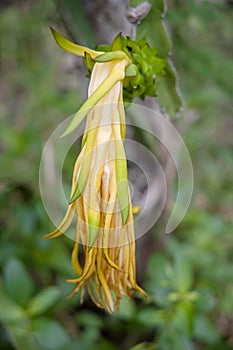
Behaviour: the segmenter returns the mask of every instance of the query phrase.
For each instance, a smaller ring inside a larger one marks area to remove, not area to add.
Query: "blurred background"
[[[113,350],[117,349],[152,350],[233,350],[233,137],[232,91],[233,63],[233,2],[221,0],[169,0],[166,19],[173,47],[173,60],[177,69],[185,105],[180,119],[174,122],[184,138],[193,162],[195,183],[192,201],[186,217],[175,231],[166,237],[159,221],[149,234],[150,245],[139,246],[138,279],[151,297],[147,303],[136,297],[130,301],[123,299],[120,311],[110,316],[99,310],[87,298],[82,306],[77,295],[70,300],[66,299],[71,287],[65,280],[74,275],[70,260],[72,242],[65,237],[55,240],[46,240],[41,237],[53,228],[43,207],[39,191],[38,172],[43,147],[51,133],[65,118],[75,112],[86,95],[87,80],[82,60],[64,52],[57,47],[50,33],[49,26],[54,26],[72,40],[93,47],[98,43],[108,43],[121,30],[129,32],[134,30],[124,15],[126,1],[77,1],[13,1],[2,0],[0,7],[0,219],[0,349],[65,350],[80,349]],[[69,189],[75,152],[65,162],[63,172]]]

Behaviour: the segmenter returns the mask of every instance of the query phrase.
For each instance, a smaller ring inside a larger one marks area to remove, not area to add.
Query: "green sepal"
[[[125,76],[126,78],[130,77],[134,77],[137,76],[138,70],[136,65],[135,64],[131,64],[126,68],[125,72]]]
[[[114,51],[122,50],[123,48],[122,41],[123,39],[121,38],[123,38],[121,33],[119,33],[114,39],[111,46],[111,50]]]
[[[156,95],[156,88],[155,84],[150,85],[147,89],[146,92],[147,95],[152,97]]]
[[[51,27],[50,26],[51,31],[56,42],[62,49],[68,52],[79,56],[84,57],[85,53],[85,52],[89,53],[92,58],[94,58],[99,55],[103,53],[104,52],[98,52],[94,50],[75,44],[70,41],[61,34]]]
[[[95,62],[107,62],[115,60],[120,60],[127,59],[128,61],[128,58],[124,52],[122,51],[112,51],[103,54],[95,58]]]
[[[136,76],[132,77],[132,79],[130,81],[132,87],[134,88],[134,87],[136,88],[139,84],[141,80],[141,73],[138,73]]]
[[[151,47],[147,44],[149,43],[145,43],[141,50],[141,53],[142,57],[146,59],[147,58],[152,58],[154,54],[155,55],[157,53],[153,51],[155,50],[151,49]],[[157,52],[157,49],[156,50]]]
[[[91,57],[90,54],[89,55],[86,51],[85,53],[84,60],[85,60],[85,64],[89,72],[91,72],[93,69],[95,63]]]
[[[127,44],[125,48],[125,50],[127,50],[129,52],[136,53],[140,53],[141,50],[140,45],[140,44],[131,38],[129,37],[127,37]]]
[[[149,69],[149,62],[144,58],[143,57],[143,56],[138,54],[134,54],[133,57],[134,62],[139,64],[140,65],[140,69],[143,74],[146,74]]]
[[[109,45],[102,44],[97,46],[96,45],[96,50],[99,51],[106,52],[104,53],[112,51],[111,48],[111,46]]]

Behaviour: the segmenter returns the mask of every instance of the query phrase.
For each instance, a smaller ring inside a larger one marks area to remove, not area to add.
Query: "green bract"
[[[124,52],[131,61],[131,65],[127,67],[126,76],[124,80],[124,85],[123,94],[125,102],[131,102],[133,98],[138,96],[143,99],[147,96],[156,96],[156,78],[164,75],[164,69],[166,65],[166,61],[164,59],[157,57],[157,48],[151,48],[144,38],[138,41],[133,40],[129,37],[125,37],[120,34],[119,33],[110,45],[100,45],[95,49],[106,53],[101,56],[99,56],[93,60],[100,62],[110,59],[118,59],[119,52],[123,53]],[[86,65],[90,72],[91,72],[94,66],[89,63]]]

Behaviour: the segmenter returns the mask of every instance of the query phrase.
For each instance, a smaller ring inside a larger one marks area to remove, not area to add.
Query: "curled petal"
[[[109,75],[97,88],[84,103],[75,115],[65,131],[61,136],[62,137],[66,136],[73,132],[80,124],[84,119],[86,116],[94,107],[106,94],[117,82],[124,79],[125,74],[123,69],[117,65],[115,65]]]
[[[74,214],[75,216],[75,212],[74,208],[76,203],[74,203],[69,206],[64,218],[60,225],[59,225],[57,229],[56,229],[52,232],[43,236],[45,238],[55,238],[61,235],[68,229],[71,224],[73,220]]]
[[[79,275],[83,274],[82,273],[82,269],[79,262],[78,258],[78,254],[79,244],[77,240],[74,245],[74,247],[72,253],[72,265],[74,268],[75,272]]]

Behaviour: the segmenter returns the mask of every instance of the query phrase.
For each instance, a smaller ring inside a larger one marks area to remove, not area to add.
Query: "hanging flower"
[[[57,229],[44,237],[58,237],[67,230],[75,217],[76,223],[75,243],[72,254],[72,264],[78,278],[67,280],[76,285],[70,296],[76,293],[81,289],[81,301],[83,300],[85,288],[96,305],[112,313],[115,307],[119,308],[121,296],[125,294],[130,297],[135,289],[145,297],[146,293],[137,285],[136,279],[135,256],[135,243],[133,217],[133,212],[128,185],[127,166],[124,148],[125,126],[125,118],[123,102],[123,88],[125,83],[135,92],[140,84],[138,76],[138,67],[133,64],[131,58],[123,50],[118,50],[106,52],[93,50],[73,44],[56,31],[52,29],[54,37],[59,46],[71,53],[85,57],[87,65],[91,71],[91,75],[88,93],[88,98],[76,114],[62,136],[66,136],[77,128],[83,119],[87,116],[86,126],[82,142],[82,148],[74,167],[71,192],[71,200],[66,214],[62,222]],[[81,264],[80,259],[81,249],[84,256]],[[130,87],[130,77],[134,79]],[[138,81],[135,86],[135,77]]]

